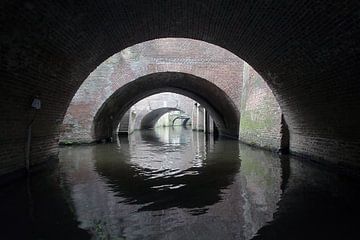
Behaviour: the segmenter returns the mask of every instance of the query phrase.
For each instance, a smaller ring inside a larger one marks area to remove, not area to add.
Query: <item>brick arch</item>
[[[224,49],[205,42],[190,39],[176,38],[164,38],[140,43],[125,49],[120,52],[113,55],[97,67],[87,78],[80,87],[72,100],[66,113],[61,134],[61,142],[93,142],[94,138],[91,132],[91,127],[92,121],[101,106],[117,89],[134,80],[142,76],[154,73],[167,71],[188,73],[200,77],[209,81],[224,91],[232,100],[239,109],[242,89],[244,61],[230,52]]]
[[[291,135],[290,143],[292,152],[322,160],[360,167],[359,156],[360,143],[355,133],[360,132],[360,103],[359,58],[360,50],[358,46],[360,2],[356,0],[300,1],[291,0],[247,1],[231,0],[227,1],[209,0],[203,1],[163,0],[147,1],[140,0],[98,1],[89,0],[86,4],[78,1],[25,1],[3,1],[0,6],[2,13],[0,24],[4,33],[1,37],[1,134],[2,174],[23,168],[25,130],[33,113],[30,107],[32,98],[36,95],[41,97],[43,105],[33,124],[33,148],[41,149],[30,154],[36,164],[56,154],[58,135],[63,117],[72,98],[81,84],[96,67],[111,55],[137,43],[164,37],[182,37],[196,39],[215,44],[229,50],[246,61],[262,75],[276,95],[290,129]]]
[[[227,94],[214,84],[205,79],[190,74],[177,72],[161,72],[147,75],[139,78],[131,82],[120,88],[105,101],[94,117],[92,129],[95,140],[107,139],[113,136],[122,117],[130,107],[140,100],[157,93],[166,92],[172,92],[186,96],[198,102],[206,108],[219,129],[220,134],[235,138],[239,137],[238,136],[240,116],[236,106]]]
[[[177,108],[173,108],[165,107],[163,108],[159,108],[151,111],[142,118],[141,123],[141,129],[153,129],[156,123],[164,114],[174,111],[179,111],[184,114],[184,110]]]
[[[141,130],[141,123],[144,117],[154,110],[164,108],[178,109],[190,116],[192,115],[193,107],[195,102],[191,99],[182,95],[167,92],[153,95],[141,100],[135,104],[125,113],[120,122],[118,129],[118,134],[131,134],[135,130]]]

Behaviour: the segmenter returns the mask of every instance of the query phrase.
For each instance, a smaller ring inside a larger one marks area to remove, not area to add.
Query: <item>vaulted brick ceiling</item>
[[[42,149],[32,153],[32,158],[42,161],[54,153],[58,131],[69,102],[84,79],[99,64],[113,54],[131,45],[152,39],[166,37],[180,37],[198,39],[226,48],[248,62],[262,75],[274,92],[289,124],[291,135],[291,150],[296,153],[359,167],[360,144],[358,139],[360,116],[360,85],[359,76],[360,50],[358,37],[360,33],[360,2],[356,0],[322,0],[318,1],[272,0],[255,1],[235,0],[231,1],[207,0],[191,1],[177,0],[169,1],[121,0],[83,1],[7,0],[0,3],[1,48],[1,102],[0,133],[2,165],[0,174],[18,169],[23,162],[24,132],[32,116],[30,105],[32,97],[37,95],[43,100],[43,108],[38,114],[33,127],[33,147]]]

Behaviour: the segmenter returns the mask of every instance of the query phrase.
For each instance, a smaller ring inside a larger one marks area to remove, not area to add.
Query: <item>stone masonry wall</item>
[[[281,135],[280,131],[281,127],[281,110],[272,92],[269,88],[266,83],[256,71],[247,64],[244,64],[242,100],[241,101],[241,111],[240,130],[239,137],[241,141],[250,144],[273,150],[280,149]]]

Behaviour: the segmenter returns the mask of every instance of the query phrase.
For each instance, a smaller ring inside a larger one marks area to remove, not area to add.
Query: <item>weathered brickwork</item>
[[[171,92],[190,97],[205,107],[218,127],[219,134],[229,136],[234,138],[238,138],[239,121],[240,115],[235,104],[225,92],[214,84],[205,79],[190,74],[175,72],[161,72],[147,75],[139,78],[127,84],[114,92],[100,108],[94,119],[94,133],[95,139],[107,139],[111,138],[111,129],[116,129],[124,113],[134,104],[145,96],[163,92]]]
[[[239,58],[224,49],[206,43],[188,39],[172,39],[168,38],[155,40],[136,45],[126,49],[108,59],[93,71],[81,86],[70,104],[63,123],[64,130],[60,140],[64,142],[91,142],[95,140],[93,130],[93,122],[96,114],[107,99],[117,90],[129,82],[147,74],[167,71],[189,73],[203,78],[213,83],[227,94],[235,104],[240,102],[242,81],[242,74],[243,61]],[[135,129],[139,127],[134,125]],[[213,97],[218,98],[215,94]]]
[[[281,137],[281,109],[272,92],[269,88],[266,83],[256,71],[247,64],[244,65],[243,80],[243,85],[241,105],[240,133],[239,131],[240,140],[249,144],[254,145],[273,150],[277,150],[280,149]]]
[[[359,79],[360,51],[358,39],[360,33],[359,0],[298,1],[292,0],[242,1],[236,0],[222,1],[214,0],[200,1],[164,0],[144,1],[137,0],[99,1],[88,0],[85,4],[80,1],[13,0],[0,2],[1,17],[0,58],[0,156],[1,174],[24,168],[24,150],[26,139],[26,132],[31,112],[31,99],[38,95],[42,101],[42,108],[34,121],[31,157],[32,163],[45,161],[51,152],[55,152],[59,131],[68,106],[79,87],[93,70],[112,55],[135,44],[158,38],[173,37],[197,39],[223,47],[243,59],[259,72],[272,90],[280,105],[290,130],[290,151],[300,155],[308,155],[322,161],[360,167],[358,134],[360,130],[360,83]],[[213,69],[223,69],[216,62]],[[225,85],[230,81],[221,78]],[[39,148],[48,141],[46,148]],[[32,151],[42,153],[35,156]],[[228,83],[229,90],[234,87]]]

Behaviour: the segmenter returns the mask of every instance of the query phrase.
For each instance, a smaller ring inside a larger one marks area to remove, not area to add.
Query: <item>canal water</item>
[[[310,163],[250,147],[233,140],[223,139],[215,140],[201,133],[179,128],[158,128],[154,130],[138,131],[129,136],[121,137],[115,143],[86,146],[61,147],[59,157],[59,163],[55,168],[35,174],[27,179],[0,188],[0,239],[175,239],[310,239],[359,239],[357,232],[360,226],[359,195],[359,184],[350,178],[324,169]]]

